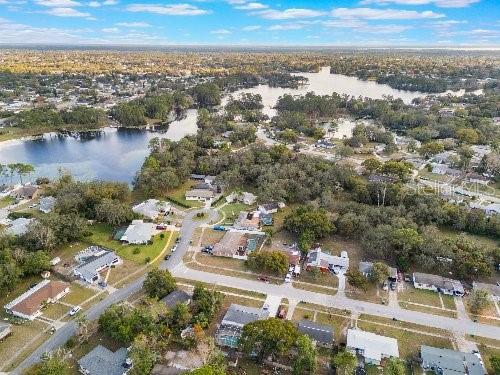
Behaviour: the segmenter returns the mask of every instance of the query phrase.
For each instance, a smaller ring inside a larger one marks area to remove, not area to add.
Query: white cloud
[[[89,13],[85,12],[81,12],[77,10],[72,8],[62,7],[54,7],[56,8],[52,8],[44,13],[54,16],[61,17],[69,17],[84,18],[93,19],[91,15]]]
[[[374,20],[397,19],[417,19],[440,18],[446,17],[445,15],[431,11],[425,11],[421,12],[404,10],[390,9],[357,8],[335,8],[330,12],[333,17],[345,19],[365,19]]]
[[[71,7],[79,6],[82,4],[78,2],[73,0],[36,0],[36,4],[43,6],[50,7],[68,8]]]
[[[12,43],[16,44],[35,43],[43,44],[56,42],[59,43],[77,43],[81,38],[75,34],[76,30],[69,30],[54,28],[39,28],[24,24],[16,23],[0,17],[0,43]]]
[[[119,22],[114,25],[119,26],[135,28],[144,28],[151,27],[151,25],[149,23],[145,22]]]
[[[102,4],[106,6],[111,5],[117,5],[118,3],[118,1],[116,0],[105,0]]]
[[[389,4],[408,5],[424,5],[433,4],[439,7],[448,8],[458,8],[467,7],[471,5],[480,1],[481,0],[364,0],[359,3],[365,5],[372,4],[385,5]]]
[[[101,29],[102,32],[107,33],[119,33],[120,31],[120,29],[115,27],[111,27],[113,28],[105,28]]]
[[[247,26],[242,28],[243,31],[255,31],[261,29],[261,26],[257,25],[250,25],[252,26]]]
[[[382,34],[400,33],[407,30],[413,27],[406,25],[385,24],[381,25],[377,25],[369,24],[365,21],[360,20],[356,19],[347,19],[345,20],[331,20],[323,22],[324,26],[332,28],[345,28],[352,29],[357,32],[367,33]]]
[[[102,2],[96,1],[91,1],[88,5],[88,6],[96,8],[97,7],[105,6],[114,5],[118,4],[118,1],[112,0],[107,0]]]
[[[194,16],[208,14],[208,11],[189,4],[172,4],[168,5],[148,4],[132,4],[128,5],[126,9],[131,12],[143,12],[159,14],[163,15],[180,16]]]
[[[294,19],[307,18],[311,18],[320,16],[325,14],[324,12],[316,10],[311,9],[297,8],[288,8],[290,9],[280,10],[270,9],[252,13],[266,19],[277,20]]]
[[[211,34],[220,35],[226,35],[231,34],[231,31],[230,31],[226,29],[217,29],[219,30],[214,30],[210,31]]]
[[[285,24],[279,24],[268,27],[268,30],[273,31],[295,30],[303,29],[305,26],[304,24],[296,23],[289,23]]]
[[[247,3],[244,3],[240,5],[235,6],[236,9],[245,10],[257,10],[264,9],[268,8],[268,6],[264,4],[257,2],[251,2]]]
[[[93,7],[96,8],[102,6],[100,5],[102,4],[97,1],[91,1],[88,5],[89,7]]]

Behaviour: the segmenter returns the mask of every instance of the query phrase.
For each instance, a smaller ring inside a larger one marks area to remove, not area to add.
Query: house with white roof
[[[321,248],[317,246],[308,253],[305,264],[306,269],[309,270],[316,268],[323,272],[329,271],[336,274],[340,272],[346,272],[349,267],[349,259],[348,255],[346,251],[341,251],[340,257],[323,252]]]
[[[156,199],[149,199],[133,207],[132,210],[135,213],[143,216],[152,220],[154,220],[162,214],[168,213],[172,207],[169,203],[160,201]]]
[[[40,199],[39,206],[39,210],[44,213],[49,213],[54,209],[56,202],[56,198],[51,196],[47,196]]]
[[[75,257],[80,263],[73,271],[75,276],[90,284],[97,283],[100,279],[100,272],[107,268],[121,264],[122,262],[121,258],[116,254],[114,252],[103,249],[97,246],[91,246]]]
[[[133,220],[119,240],[132,244],[147,244],[151,239],[155,232],[155,225],[152,223],[147,223],[142,220]]]
[[[17,236],[21,236],[27,233],[29,228],[29,226],[33,221],[34,223],[34,219],[30,218],[23,218],[21,217],[10,222],[10,223],[6,230],[6,233],[10,235]]]
[[[346,350],[356,355],[362,356],[365,362],[370,364],[379,365],[384,358],[399,358],[399,353],[398,344],[396,339],[375,334],[357,329],[348,329],[347,336]]]

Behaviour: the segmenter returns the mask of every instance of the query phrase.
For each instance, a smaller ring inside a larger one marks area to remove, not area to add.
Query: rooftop
[[[266,319],[269,315],[266,311],[260,308],[256,308],[235,304],[231,304],[223,318],[221,325],[230,325],[243,326],[246,324],[262,319]]]
[[[165,306],[172,307],[180,303],[186,303],[191,300],[191,295],[184,291],[180,290],[175,290],[160,300],[167,305]]]
[[[486,374],[486,371],[478,356],[472,353],[466,353],[448,349],[444,349],[427,346],[421,346],[421,356],[423,363],[429,366],[434,366],[440,368],[443,372],[443,374],[450,375],[458,375],[462,374],[475,375],[482,375]]]
[[[142,215],[151,219],[157,218],[162,212],[166,212],[170,210],[170,205],[166,202],[162,202],[156,199],[149,199],[133,207],[132,210],[135,213]]]
[[[349,329],[347,335],[347,347],[352,348],[360,349],[364,351],[364,357],[380,361],[383,356],[399,357],[398,343],[396,339],[375,334],[357,329]]]
[[[100,345],[98,345],[91,351],[81,358],[78,363],[81,368],[86,370],[88,375],[122,375],[127,372],[128,368],[125,364],[125,362],[128,357],[127,349],[121,348],[114,352]]]
[[[433,285],[440,289],[447,290],[451,290],[463,293],[464,289],[460,281],[447,278],[437,275],[414,272],[413,277],[415,282],[420,284]]]
[[[123,241],[131,243],[145,243],[151,240],[152,235],[153,237],[155,225],[151,223],[146,223],[141,220],[133,220],[126,230],[121,239]]]
[[[333,341],[333,326],[329,325],[320,324],[309,320],[299,320],[297,324],[298,331],[309,336],[312,339],[320,343],[327,344],[331,344]]]

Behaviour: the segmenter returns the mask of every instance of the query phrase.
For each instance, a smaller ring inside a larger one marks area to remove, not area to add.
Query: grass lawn
[[[54,320],[56,320],[61,318],[71,309],[66,306],[62,304],[56,302],[56,303],[49,304],[44,308],[42,309],[42,313],[44,317]]]
[[[500,349],[496,349],[485,345],[477,345],[485,365],[488,372],[488,374],[494,374],[494,372],[490,359],[492,355],[500,356]],[[498,342],[498,347],[500,347],[500,342]]]
[[[167,242],[169,236],[169,232],[164,232],[164,238],[159,237],[162,235],[157,235],[152,238],[153,244],[149,245],[127,245],[113,239],[112,236],[113,229],[109,226],[104,224],[96,223],[90,227],[92,234],[88,239],[88,242],[108,248],[117,252],[120,257],[142,264],[146,263],[146,259],[148,258],[152,260],[161,253]]]
[[[435,307],[442,308],[438,293],[432,291],[417,289],[407,283],[404,291],[398,292],[398,300],[401,302],[410,302],[422,304]]]
[[[400,357],[405,358],[417,357],[420,354],[420,345],[427,345],[442,348],[454,349],[453,348],[451,341],[446,338],[437,337],[406,331],[401,329],[384,326],[372,322],[358,321],[358,328],[384,336],[396,338],[398,342]]]
[[[0,208],[4,208],[10,205],[15,202],[15,199],[9,196],[7,196],[5,197],[0,199]]]
[[[199,227],[196,231],[200,230],[199,235],[196,239],[197,239],[196,242],[194,237],[193,239],[193,244],[198,244],[200,236],[201,238],[201,246],[214,245],[220,241],[223,237],[226,232],[224,231],[220,231],[214,230],[210,228],[206,228],[204,229],[202,237],[201,235],[201,230]]]
[[[225,222],[234,222],[234,221],[238,216],[241,211],[250,211],[252,208],[252,206],[246,205],[242,203],[230,203],[221,208],[219,211],[225,215]]]
[[[190,189],[196,182],[189,180],[182,184],[178,187],[174,189],[169,190],[166,194],[167,197],[179,202],[190,207],[201,207],[205,204],[203,202],[195,201],[189,201],[185,199],[185,192]]]
[[[89,288],[87,288],[77,283],[73,282],[71,285],[69,293],[61,299],[61,302],[67,303],[73,305],[78,305],[82,303],[86,300],[95,295],[95,291]]]
[[[376,303],[383,303],[381,302],[387,303],[389,299],[389,295],[388,291],[384,291],[381,287],[377,287],[376,285],[370,284],[366,292],[356,288],[355,288],[346,282],[346,295],[350,298],[365,301]]]
[[[358,319],[358,321],[368,321],[374,323],[378,323],[387,325],[392,326],[396,328],[407,329],[411,329],[425,332],[431,334],[441,335],[446,337],[450,335],[449,331],[442,329],[432,327],[424,326],[418,324],[397,320],[399,321],[395,321],[389,318],[365,314],[361,314]]]
[[[457,313],[454,311],[444,310],[444,309],[427,306],[415,305],[413,304],[400,301],[399,304],[402,308],[409,310],[422,312],[425,313],[443,316],[453,318],[457,318]]]
[[[443,304],[445,308],[453,310],[456,310],[456,307],[454,297],[447,295],[442,295]]]
[[[319,285],[311,284],[307,284],[303,283],[293,282],[293,287],[299,289],[325,294],[331,295],[335,295],[338,291],[333,289],[322,287]]]
[[[350,317],[344,311],[340,310],[333,309],[329,312],[325,311],[317,311],[315,316],[315,312],[304,308],[297,307],[294,311],[292,319],[296,321],[301,320],[308,320],[315,321],[321,324],[329,325],[333,325],[334,330],[335,334],[335,343],[343,342],[344,332],[349,325],[350,321]],[[305,304],[301,305],[305,307]]]
[[[195,253],[195,260],[204,265],[217,268],[226,268],[237,271],[250,271],[245,267],[245,261],[232,258],[224,257],[218,257],[202,253]]]
[[[306,283],[314,284],[320,286],[326,286],[336,288],[338,287],[338,278],[330,273],[320,273],[315,276],[313,272],[311,272],[304,270],[299,277],[298,280],[299,281]]]
[[[25,353],[18,352],[21,348],[41,333],[41,337],[34,342],[28,349],[32,350],[42,343],[50,334],[42,334],[42,331],[49,326],[39,321],[24,321],[21,325],[12,324],[12,334],[0,343],[0,370],[2,370],[2,366],[8,364],[10,361],[14,360],[11,365],[3,369],[4,371],[11,370],[15,364],[20,362],[29,352],[27,349]]]
[[[476,319],[479,323],[489,324],[493,325],[500,326],[500,319],[492,319],[495,318],[500,318],[497,313],[495,306],[492,301],[486,309],[481,312],[480,316],[474,314],[470,311],[468,299],[470,298],[468,296],[464,298],[464,303],[466,310],[468,314],[471,319]]]

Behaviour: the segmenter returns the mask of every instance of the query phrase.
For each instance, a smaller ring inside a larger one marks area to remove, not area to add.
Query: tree
[[[406,373],[406,367],[404,361],[398,358],[390,358],[384,367],[383,371],[383,375],[405,375]]]
[[[258,272],[272,273],[279,276],[283,276],[287,273],[289,264],[287,256],[283,252],[279,251],[261,251],[257,252],[252,252],[248,257],[246,263],[248,267]]]
[[[178,332],[181,332],[190,322],[192,317],[187,305],[184,303],[177,303],[172,309],[172,328]]]
[[[193,96],[195,100],[201,108],[205,108],[217,105],[219,105],[221,101],[221,91],[218,85],[210,82],[208,83],[203,83],[196,85],[193,89]]]
[[[194,287],[191,305],[191,310],[193,318],[192,320],[194,324],[199,324],[201,327],[206,328],[212,320],[222,303],[223,298],[221,293],[215,290],[209,290],[201,284],[199,284]]]
[[[17,284],[21,275],[21,271],[18,265],[12,256],[10,249],[6,248],[0,249],[0,292],[3,294],[12,290]]]
[[[456,135],[456,136],[461,143],[474,144],[478,143],[479,139],[479,135],[476,130],[469,128],[464,128],[457,130]]]
[[[209,364],[207,364],[197,369],[192,370],[186,373],[188,375],[226,375],[226,371],[225,370]]]
[[[389,276],[389,267],[385,264],[381,262],[375,262],[373,265],[372,269],[369,276],[370,280],[375,283],[383,283]]]
[[[283,320],[276,318],[270,318],[265,320],[259,320],[246,324],[243,328],[242,334],[239,343],[241,349],[248,357],[256,353],[257,361],[261,363],[270,356],[274,357],[285,353],[292,348],[297,339],[298,335],[296,326],[290,320]]]
[[[23,275],[36,275],[45,270],[49,270],[51,265],[49,255],[44,251],[40,250],[33,253],[29,253],[29,255],[26,255],[23,259],[22,265]]]
[[[349,269],[349,271],[345,274],[347,278],[348,283],[353,286],[361,290],[366,291],[368,288],[368,280],[366,276],[365,276],[359,271],[355,269]]]
[[[294,359],[293,364],[293,375],[314,374],[316,369],[316,361],[317,351],[315,347],[310,338],[306,335],[299,335],[296,344],[297,354]]]
[[[481,289],[473,289],[469,295],[469,299],[468,304],[470,309],[472,313],[478,315],[480,314],[491,305],[491,296],[489,292],[485,290]]]
[[[299,237],[299,241],[303,241],[309,245],[314,241],[325,236],[333,231],[334,227],[326,211],[322,209],[315,209],[309,206],[300,206],[284,219],[284,227],[291,232],[296,233]],[[300,248],[304,250],[309,250],[302,247]]]
[[[347,351],[343,350],[334,355],[332,359],[332,364],[336,369],[338,374],[345,375],[349,375],[353,374],[356,367],[357,363],[356,357],[351,353]]]
[[[134,216],[133,212],[128,204],[116,200],[105,198],[98,204],[95,208],[96,219],[102,222],[115,226],[125,223],[131,220]]]
[[[362,166],[364,167],[368,174],[371,174],[379,170],[382,166],[382,162],[375,158],[368,158],[362,162]]]
[[[392,233],[392,237],[391,241],[396,250],[397,262],[400,267],[405,270],[408,268],[410,256],[416,252],[419,247],[423,244],[423,240],[421,236],[415,229],[411,228],[401,228],[396,230]]]
[[[62,356],[58,355],[50,355],[52,356],[45,357],[40,363],[36,364],[24,371],[23,375],[69,375],[72,373],[70,367],[68,363]]]
[[[162,270],[155,268],[149,272],[147,276],[143,286],[145,290],[149,297],[161,299],[172,292],[176,289],[176,283],[170,272],[167,270]]]
[[[132,361],[133,366],[130,372],[133,375],[142,375],[150,373],[156,361],[157,357],[156,353],[150,348],[149,339],[146,335],[140,334],[135,338],[130,350],[130,357]]]
[[[500,355],[494,354],[490,356],[490,362],[493,369],[495,375],[496,375],[500,374]]]
[[[426,143],[422,145],[418,151],[423,157],[427,159],[439,153],[444,151],[444,147],[442,143],[436,141],[432,141]]]

